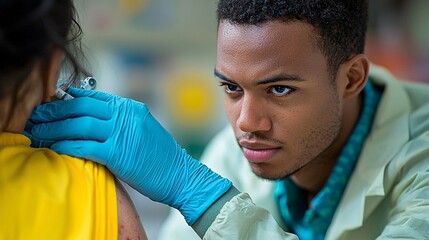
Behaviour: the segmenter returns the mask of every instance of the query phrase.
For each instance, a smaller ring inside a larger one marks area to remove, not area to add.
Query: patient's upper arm
[[[144,230],[135,207],[128,194],[120,182],[117,179],[115,182],[116,187],[116,191],[118,210],[118,240],[130,240],[134,239],[139,240],[147,239],[147,237]]]

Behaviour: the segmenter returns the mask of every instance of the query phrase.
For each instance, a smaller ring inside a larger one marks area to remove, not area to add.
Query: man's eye
[[[270,92],[277,96],[283,96],[289,94],[292,90],[292,89],[285,86],[275,86],[270,88]]]
[[[221,83],[220,86],[223,86],[226,92],[229,93],[235,93],[243,90],[239,87],[238,86],[226,83]]]

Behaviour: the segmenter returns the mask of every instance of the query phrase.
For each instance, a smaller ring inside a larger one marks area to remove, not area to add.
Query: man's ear
[[[347,99],[355,97],[361,92],[365,85],[368,79],[369,69],[370,62],[365,54],[358,54],[344,63],[341,67],[341,73],[342,77],[341,78],[344,82],[340,85],[344,86],[343,93],[343,99]]]
[[[47,61],[45,63],[43,71],[43,75],[44,93],[43,100],[44,98],[47,102],[55,93],[60,71],[60,67],[64,57],[64,51],[59,48],[54,48],[51,55]]]

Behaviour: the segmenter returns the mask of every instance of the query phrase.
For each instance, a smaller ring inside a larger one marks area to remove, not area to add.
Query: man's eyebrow
[[[279,82],[284,81],[304,81],[304,79],[303,79],[297,75],[293,74],[289,74],[285,75],[281,75],[267,79],[259,81],[257,84],[260,85],[271,83]]]
[[[279,82],[284,81],[304,81],[304,79],[303,79],[297,75],[293,74],[287,74],[285,75],[281,75],[270,78],[263,80],[257,82],[257,85],[261,85],[266,84]],[[220,73],[215,69],[214,72],[215,77],[234,84],[238,84],[236,82],[232,80]]]
[[[235,84],[237,84],[236,82],[228,78],[222,74],[217,71],[217,69],[214,69],[214,76],[225,81]]]

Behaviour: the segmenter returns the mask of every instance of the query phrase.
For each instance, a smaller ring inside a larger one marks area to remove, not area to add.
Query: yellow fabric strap
[[[23,145],[30,146],[31,142],[29,138],[25,137],[24,135],[12,133],[4,132],[2,133],[0,133],[0,146],[7,145]]]

